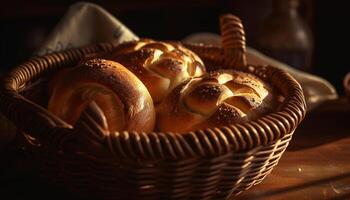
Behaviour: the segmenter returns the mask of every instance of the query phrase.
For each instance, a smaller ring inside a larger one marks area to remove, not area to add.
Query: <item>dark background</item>
[[[256,29],[261,22],[271,12],[272,0],[226,0],[222,1],[210,0],[195,1],[191,0],[182,1],[142,0],[117,1],[108,0],[95,2],[113,14],[132,30],[140,36],[149,37],[157,39],[182,39],[193,32],[219,32],[218,19],[220,14],[230,12],[239,16],[243,21],[247,36],[248,45],[253,46]],[[300,0],[299,12],[311,30],[314,43],[313,53],[310,72],[329,80],[336,88],[339,94],[343,94],[342,80],[346,72],[350,71],[348,58],[349,30],[347,26],[350,15],[346,2],[337,0],[330,1]],[[1,5],[0,12],[1,31],[0,36],[0,58],[2,62],[0,69],[1,74],[7,71],[12,67],[31,56],[32,52],[40,45],[68,8],[75,1],[59,0],[48,1],[38,0],[23,1],[13,0]]]
[[[174,39],[179,40],[194,32],[219,32],[218,19],[220,14],[230,12],[239,16],[243,21],[246,32],[248,45],[255,47],[254,38],[258,26],[271,10],[272,0],[204,0],[200,1],[186,0],[174,0],[170,1],[158,0],[132,0],[124,1],[109,0],[96,2],[114,15],[138,35],[142,37],[151,37],[157,39]],[[11,0],[0,5],[0,20],[1,24],[0,33],[0,73],[4,73],[31,56],[33,52],[39,47],[47,35],[58,22],[68,8],[75,1],[59,0],[46,1],[42,0],[29,0],[25,1]],[[348,54],[350,32],[348,26],[350,18],[349,8],[344,1],[337,0],[329,1],[301,0],[299,12],[311,30],[314,42],[312,62],[310,72],[329,80],[336,88],[339,94],[343,94],[342,80],[346,72],[350,71]],[[36,166],[29,166],[30,161],[24,162],[27,157],[22,151],[16,152],[10,150],[1,152],[0,156],[2,165],[0,169],[0,190],[1,198],[8,199],[23,199],[32,197],[36,199],[47,199],[46,193],[50,193],[50,199],[80,199],[72,194],[63,193],[59,188],[49,186],[35,176],[40,172],[34,173]],[[311,127],[315,123],[309,123]]]

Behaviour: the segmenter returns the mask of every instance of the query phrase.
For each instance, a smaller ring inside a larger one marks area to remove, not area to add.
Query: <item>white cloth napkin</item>
[[[118,20],[105,10],[99,6],[91,3],[80,2],[71,6],[63,18],[49,36],[45,42],[36,54],[41,55],[74,47],[78,47],[93,43],[109,41],[113,39],[121,42],[138,39],[138,37]],[[309,111],[324,101],[337,98],[338,96],[335,89],[330,83],[323,79],[314,75],[300,71],[285,64],[269,57],[251,48],[248,48],[247,59],[249,64],[268,64],[282,69],[288,72],[300,83],[303,88]],[[202,42],[214,44],[220,44],[220,36],[213,33],[202,34],[200,33],[196,33],[183,39],[188,42]]]
[[[63,17],[36,53],[38,55],[42,55],[74,47],[79,47],[90,44],[114,40],[122,42],[138,39],[138,37],[119,21],[104,9],[97,5],[90,3],[80,2],[71,6]]]

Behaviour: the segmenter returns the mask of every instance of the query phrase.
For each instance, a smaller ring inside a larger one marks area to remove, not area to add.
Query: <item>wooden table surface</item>
[[[350,199],[350,105],[343,99],[327,102],[309,112],[299,128],[295,132],[292,141],[283,155],[279,163],[272,172],[262,183],[255,186],[241,194],[236,199],[244,200],[249,199],[266,199],[270,200],[289,199],[307,200],[336,199]]]
[[[327,102],[308,113],[301,125],[296,131],[288,148],[282,157],[279,163],[272,172],[263,182],[242,193],[233,199],[245,200],[248,199],[266,199],[270,200],[283,199],[296,199],[300,200],[313,199],[350,199],[350,106],[343,98],[337,100]],[[47,199],[46,193],[50,193],[50,199],[79,199],[74,194],[64,193],[60,190],[49,186],[39,180],[33,172],[36,169],[29,165],[26,156],[20,151],[9,148],[3,148],[0,152],[1,163],[0,168],[0,198],[8,195],[12,199],[28,198],[41,199]]]

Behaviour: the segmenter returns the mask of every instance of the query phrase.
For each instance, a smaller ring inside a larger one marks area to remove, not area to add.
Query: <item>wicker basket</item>
[[[1,86],[0,101],[0,110],[21,129],[24,136],[26,136],[29,149],[40,165],[42,174],[59,185],[63,185],[78,194],[103,199],[227,199],[261,182],[271,171],[278,162],[292,137],[294,131],[304,117],[306,106],[302,90],[299,84],[286,72],[270,66],[252,66],[245,63],[245,38],[241,20],[231,15],[221,17],[221,27],[223,48],[185,44],[197,54],[209,65],[213,67],[208,70],[218,68],[234,68],[254,74],[270,83],[281,92],[285,98],[281,108],[256,120],[241,124],[235,124],[190,132],[185,134],[156,132],[150,133],[126,132],[117,132],[104,137],[98,124],[87,115],[83,115],[76,125],[72,127],[50,113],[44,108],[45,102],[42,102],[44,91],[28,93],[36,85],[46,85],[41,81],[60,68],[73,65],[86,54],[110,51],[116,46],[112,43],[98,44],[51,54],[46,56],[33,58],[19,66],[6,76]]]

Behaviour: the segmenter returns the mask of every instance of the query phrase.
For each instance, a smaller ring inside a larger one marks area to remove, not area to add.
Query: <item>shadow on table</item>
[[[333,142],[339,140],[343,138],[350,137],[350,106],[345,99],[346,98],[342,98],[337,100],[326,102],[321,105],[307,114],[305,118],[301,124],[294,133],[293,138],[287,150],[288,151],[294,151],[301,150],[314,147]]]
[[[276,200],[283,199],[297,199],[304,196],[304,198],[301,199],[339,200],[342,199],[350,199],[350,172],[344,174],[316,180],[307,182],[301,184],[293,185],[279,189],[257,192],[246,193],[244,196],[244,200],[265,200],[272,199]]]

